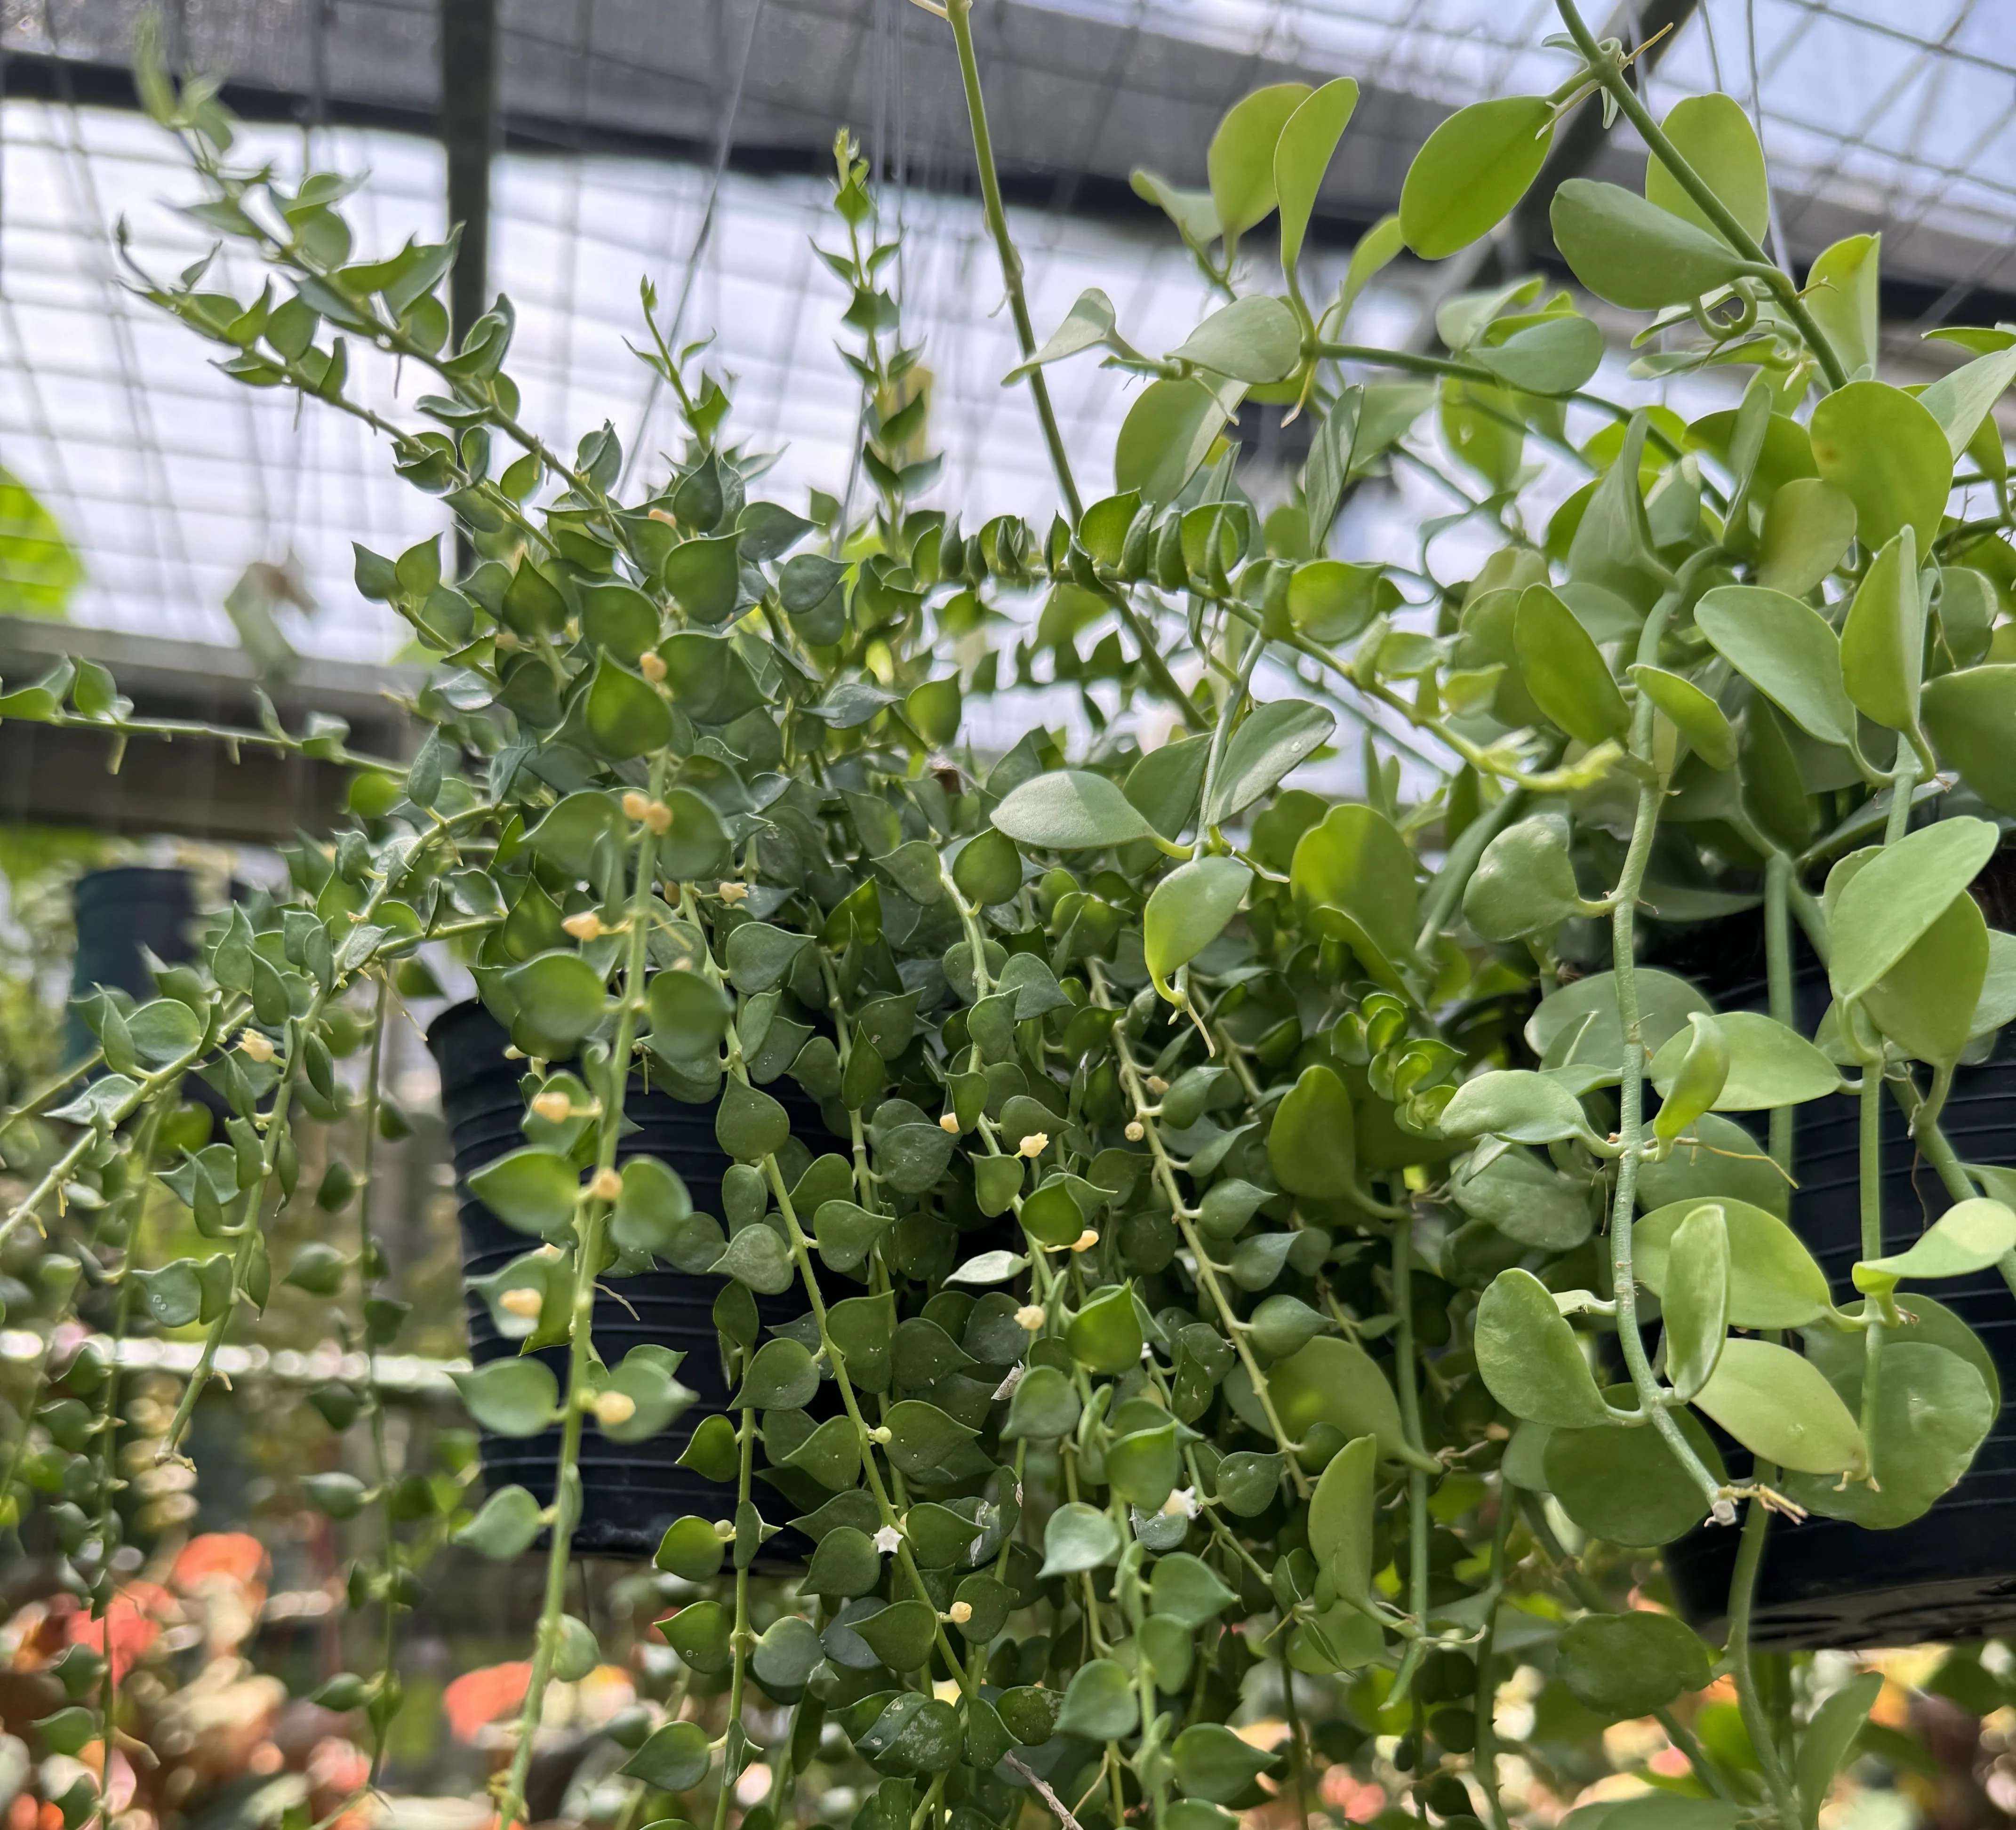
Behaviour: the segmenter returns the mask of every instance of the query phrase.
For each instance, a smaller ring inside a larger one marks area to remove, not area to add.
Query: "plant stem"
[[[1025,362],[1038,351],[1023,284],[1023,266],[1006,222],[971,30],[972,0],[946,0],[945,13],[954,35],[988,226],[994,239],[1021,351]],[[1028,379],[1057,481],[1074,526],[1084,511],[1042,371],[1032,368]]]
[[[1735,1507],[1682,1432],[1649,1363],[1638,1320],[1632,1239],[1638,1169],[1646,1138],[1643,1104],[1646,1050],[1635,967],[1635,914],[1654,836],[1665,788],[1654,759],[1653,701],[1641,693],[1633,711],[1629,750],[1643,769],[1631,840],[1613,898],[1613,975],[1625,1045],[1619,1090],[1618,1155],[1611,1216],[1611,1261],[1617,1331],[1641,1410],[1702,1494],[1718,1523],[1735,1523]],[[1639,640],[1636,659],[1641,664],[1656,665],[1666,624],[1681,603],[1698,554],[1673,588],[1661,596],[1648,616]]]
[[[1502,1593],[1506,1553],[1514,1516],[1511,1490],[1500,1477],[1498,1509],[1491,1547],[1489,1591],[1494,1599],[1476,1650],[1473,1771],[1485,1795],[1493,1830],[1510,1830],[1500,1793],[1496,1767],[1495,1637],[1499,1595]]]
[[[1774,1021],[1796,1028],[1791,967],[1788,888],[1793,868],[1790,858],[1775,850],[1767,856],[1766,869],[1765,931],[1769,1010]],[[1792,1171],[1795,1110],[1784,1105],[1771,1108],[1769,1115],[1769,1152],[1778,1167],[1789,1176]]]
[[[1412,1220],[1410,1216],[1391,1223],[1391,1275],[1395,1329],[1395,1380],[1404,1439],[1417,1460],[1408,1468],[1409,1608],[1417,1628],[1425,1634],[1429,1612],[1430,1529],[1427,1472],[1418,1462],[1426,1456],[1421,1432],[1411,1295]],[[1388,1700],[1390,1704],[1406,1697],[1424,1653],[1426,1641],[1418,1638],[1409,1641]]]
[[[731,1634],[731,1682],[724,1737],[722,1774],[715,1802],[714,1830],[725,1830],[727,1809],[740,1775],[746,1742],[742,1719],[745,1677],[750,1641],[748,1601],[750,1554],[746,1555],[740,1540],[743,1522],[751,1508],[754,1452],[758,1429],[754,1409],[743,1408],[737,1433],[739,1457],[733,1626]]]
[[[522,1812],[534,1742],[558,1641],[572,1537],[581,1509],[578,1464],[589,1385],[593,1306],[607,1220],[613,1204],[590,1195],[577,1216],[570,1347],[561,1446],[557,1461],[545,1590],[526,1695],[520,1710],[512,1760],[498,1808],[500,1830],[513,1830]],[[658,837],[648,826],[640,826],[622,989],[598,1123],[596,1171],[613,1170],[622,1129],[637,1018],[643,1003]],[[662,800],[670,758],[661,751],[651,764],[649,793],[653,802]]]
[[[372,1230],[376,1185],[377,1123],[382,1096],[383,1047],[390,1000],[389,976],[380,971],[366,1074],[358,1217],[361,1295],[365,1301],[376,1280],[373,1272],[379,1255]],[[377,1349],[367,1311],[362,1317],[366,1354],[366,1396],[380,1502],[384,1572],[387,1585],[383,1605],[381,1684],[394,1684],[397,1608],[391,1586],[397,1568],[397,1542],[392,1508],[392,1482],[382,1396],[377,1382]],[[375,1785],[381,1775],[393,1716],[374,1713],[370,1781]]]
[[[1759,1500],[1749,1500],[1733,1576],[1729,1607],[1728,1651],[1734,1673],[1740,1713],[1784,1825],[1799,1822],[1796,1805],[1784,1771],[1780,1749],[1759,1698],[1750,1637],[1755,1590],[1769,1525],[1769,1511]],[[1770,1471],[1760,1468],[1755,1471],[1760,1478]]]
[[[1845,385],[1847,377],[1839,358],[1800,296],[1795,283],[1769,257],[1708,184],[1672,144],[1625,77],[1621,65],[1605,56],[1572,0],[1557,0],[1557,9],[1586,61],[1589,75],[1597,79],[1639,133],[1653,156],[1662,164],[1731,247],[1755,267],[1799,331],[1822,368],[1831,390]]]

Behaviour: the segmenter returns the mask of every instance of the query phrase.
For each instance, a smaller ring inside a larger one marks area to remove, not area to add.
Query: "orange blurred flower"
[[[521,1706],[530,1683],[531,1665],[521,1660],[474,1670],[450,1682],[443,1695],[443,1707],[455,1737],[463,1742],[472,1742],[482,1727]]]

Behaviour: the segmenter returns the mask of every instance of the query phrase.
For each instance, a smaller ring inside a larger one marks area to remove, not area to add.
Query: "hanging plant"
[[[35,1313],[84,1313],[114,1336],[110,1363],[46,1360],[34,1421],[16,1438],[5,1503],[16,1517],[59,1493],[71,1566],[102,1609],[121,1536],[118,1342],[194,1324],[203,1331],[178,1407],[160,1435],[176,1454],[241,1309],[291,1282],[353,1325],[375,1354],[406,1322],[363,1223],[274,1265],[275,1217],[305,1195],[300,1126],[358,1109],[373,1136],[387,1111],[379,1039],[449,949],[509,1041],[517,1135],[469,1176],[470,1192],[525,1249],[481,1285],[502,1349],[459,1380],[474,1422],[495,1439],[553,1438],[544,1497],[506,1483],[473,1511],[388,1468],[313,1497],[338,1518],[383,1505],[382,1554],[351,1586],[391,1621],[411,1602],[416,1508],[501,1559],[543,1544],[546,1583],[514,1753],[495,1790],[506,1823],[524,1816],[535,1727],[551,1678],[578,1677],[600,1655],[566,1607],[585,1448],[673,1434],[686,1470],[729,1497],[666,1524],[657,1562],[699,1589],[664,1625],[680,1675],[653,1720],[625,1719],[636,1809],[720,1828],[757,1751],[744,1709],[759,1692],[791,1726],[766,1750],[772,1821],[835,1726],[872,1777],[859,1830],[1013,1821],[1030,1796],[1068,1829],[1212,1830],[1276,1789],[1306,1808],[1319,1767],[1359,1763],[1427,1812],[1503,1825],[1501,1755],[1561,1771],[1541,1729],[1500,1733],[1498,1688],[1515,1660],[1597,1722],[1653,1714],[1685,1761],[1688,1828],[1809,1825],[1863,1726],[1874,1684],[1823,1694],[1751,1644],[1766,1537],[1795,1562],[1809,1515],[1888,1531],[1922,1518],[1964,1475],[2000,1413],[1999,1369],[1954,1311],[1907,1287],[2016,1268],[2011,1170],[1968,1166],[1940,1126],[1958,1079],[2016,1012],[2016,940],[1989,928],[1971,890],[2016,809],[2005,462],[1993,408],[2016,374],[2016,337],[1955,333],[1971,359],[1921,392],[1874,379],[1874,251],[1841,244],[1801,286],[1762,249],[1762,156],[1740,110],[1715,96],[1651,117],[1624,65],[1561,0],[1571,65],[1552,94],[1460,110],[1431,136],[1332,300],[1311,299],[1301,257],[1355,88],[1276,85],[1239,103],[1208,149],[1208,192],[1137,183],[1226,301],[1175,349],[1144,354],[1089,291],[1039,345],[1004,217],[963,0],[947,6],[971,108],[986,214],[1064,508],[1049,527],[927,508],[929,389],[887,283],[869,174],[844,135],[826,250],[862,384],[856,472],[804,516],[761,495],[724,381],[668,343],[647,286],[644,358],[679,405],[686,444],[636,490],[606,424],[568,453],[520,420],[502,297],[452,346],[440,295],[453,240],[366,259],[352,247],[342,181],[230,163],[232,133],[213,94],[145,74],[205,189],[191,214],[272,273],[254,299],[207,290],[205,268],[139,284],[250,386],[286,387],[372,426],[415,486],[440,498],[468,563],[437,539],[356,571],[436,659],[410,763],[358,756],[333,722],[232,734],[352,766],[355,819],[289,853],[291,887],[236,906],[157,996],[90,1008],[99,1051],[9,1115],[9,1151],[41,1151],[0,1235],[49,1228]],[[1651,148],[1646,193],[1576,179],[1552,206],[1554,233],[1590,293],[1649,315],[1640,373],[1750,371],[1740,405],[1691,424],[1597,386],[1605,345],[1572,294],[1532,279],[1445,301],[1445,355],[1345,340],[1355,301],[1402,247],[1441,258],[1487,234],[1540,170],[1553,124],[1593,95]],[[1426,468],[1496,549],[1462,582],[1327,556],[1341,505],[1364,478]],[[1115,492],[1086,504],[1050,402],[1056,366],[1093,351],[1143,382],[1113,454]],[[1862,1190],[1853,1249],[1823,1266],[1798,1230],[1801,1114],[1852,1102]],[[711,1291],[719,1376],[658,1343],[603,1351],[597,1294],[662,1266]],[[1642,930],[1744,913],[1768,970],[1751,1001],[1714,1000],[1646,956]],[[1040,729],[983,760],[959,742],[974,699],[1039,681],[1077,682],[1092,738],[1071,752]],[[0,714],[147,740],[194,728],[139,719],[88,661],[0,697]],[[1262,519],[1226,430],[1247,402],[1293,402],[1312,423],[1292,500]],[[664,1099],[711,1115],[720,1212],[634,1139],[631,1115]],[[1885,1231],[1885,1115],[1894,1104],[1951,1205],[1921,1232]],[[1703,1531],[1736,1548],[1693,1623],[1625,1598],[1663,1596],[1656,1548]],[[136,1222],[164,1188],[214,1249],[144,1262]],[[430,389],[400,410],[365,405],[351,353],[394,356]],[[380,1750],[400,1705],[391,1660],[321,1693],[364,1709]],[[1365,791],[1355,801],[1290,784],[1351,729]],[[118,1701],[110,1677],[81,1687],[63,1732],[110,1745]],[[1543,528],[1528,445],[1589,473]],[[1690,1693],[1733,1684],[1740,1726],[1690,1733]],[[1279,1748],[1228,1726],[1244,1699],[1278,1706]],[[229,1115],[193,1136],[178,1100],[193,1075]],[[1670,1792],[1605,1806],[1607,1830],[1672,1814]],[[1144,752],[1117,715],[1154,705],[1175,729]],[[1794,985],[1803,946],[1825,1010],[1802,1018]],[[1963,521],[1954,488],[1986,488],[1994,512]]]

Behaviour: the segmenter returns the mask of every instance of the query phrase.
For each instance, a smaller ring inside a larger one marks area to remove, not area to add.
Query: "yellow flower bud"
[[[238,1044],[239,1049],[254,1061],[263,1064],[270,1062],[275,1058],[276,1051],[274,1045],[268,1038],[248,1028],[240,1036]]]
[[[649,830],[655,835],[661,836],[669,830],[673,822],[672,811],[664,802],[653,801],[646,809],[643,816],[644,823]]]
[[[608,1390],[596,1395],[593,1406],[594,1414],[599,1424],[610,1427],[620,1425],[629,1421],[635,1414],[637,1407],[634,1400],[621,1391]]]
[[[1146,1077],[1144,1083],[1150,1092],[1158,1097],[1168,1091],[1168,1083],[1161,1076],[1152,1074]]]
[[[893,1439],[893,1432],[887,1425],[880,1425],[873,1428],[868,1432],[872,1440],[878,1444],[885,1446]]]
[[[614,1169],[605,1167],[598,1169],[589,1184],[589,1191],[593,1198],[607,1201],[614,1201],[621,1194],[622,1187],[621,1177]]]
[[[1137,1143],[1142,1141],[1145,1137],[1145,1127],[1139,1119],[1128,1122],[1124,1134],[1128,1141]]]
[[[531,1108],[535,1115],[548,1123],[556,1124],[564,1122],[571,1116],[573,1109],[570,1097],[565,1091],[553,1088],[541,1093],[531,1101]]]
[[[646,809],[650,804],[647,796],[635,789],[625,791],[621,798],[621,805],[625,817],[634,822],[640,822],[644,819]]]
[[[506,1291],[499,1299],[499,1306],[509,1313],[524,1319],[537,1319],[543,1309],[544,1295],[537,1287],[526,1286]]]
[[[1025,1136],[1018,1145],[1017,1154],[1022,1158],[1032,1159],[1040,1155],[1049,1142],[1049,1134],[1039,1132]]]
[[[963,1601],[955,1601],[948,1611],[947,1618],[954,1625],[963,1625],[972,1619],[973,1610],[970,1604]]]
[[[639,658],[639,671],[646,679],[653,684],[661,683],[667,676],[667,665],[656,652],[646,650]]]
[[[949,1112],[941,1115],[938,1122],[941,1129],[948,1134],[958,1135],[962,1127],[956,1114]]]
[[[1100,1235],[1096,1230],[1087,1227],[1069,1248],[1074,1252],[1083,1252],[1098,1245]]]
[[[494,646],[498,650],[508,653],[517,651],[522,645],[520,638],[514,631],[508,629],[499,629],[494,636]]]
[[[599,915],[592,910],[579,912],[566,918],[562,924],[564,931],[577,940],[588,942],[599,938],[606,931]]]
[[[1043,1327],[1046,1317],[1045,1309],[1039,1305],[1029,1304],[1021,1306],[1015,1313],[1014,1319],[1018,1326],[1026,1332],[1037,1333]]]
[[[745,884],[736,881],[724,881],[718,884],[718,892],[722,900],[730,904],[738,904],[747,901],[749,887]]]

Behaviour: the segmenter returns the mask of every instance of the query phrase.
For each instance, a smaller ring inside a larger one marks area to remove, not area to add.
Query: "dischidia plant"
[[[1993,407],[2016,373],[2016,332],[1944,333],[1971,357],[1915,393],[1877,380],[1874,240],[1830,249],[1802,284],[1762,247],[1765,165],[1743,111],[1719,95],[1681,102],[1661,124],[1566,0],[1565,77],[1551,95],[1491,99],[1453,114],[1330,299],[1309,296],[1301,258],[1319,182],[1357,99],[1351,81],[1273,85],[1237,104],[1209,148],[1210,190],[1138,181],[1226,297],[1176,349],[1131,345],[1104,295],[1090,292],[1038,348],[995,180],[965,0],[945,9],[963,69],[990,229],[1064,509],[1048,525],[921,507],[927,395],[884,289],[892,248],[844,137],[834,202],[863,435],[845,496],[801,514],[756,494],[765,460],[734,441],[725,385],[668,344],[647,290],[646,359],[678,401],[687,442],[671,474],[622,488],[611,430],[568,453],[519,418],[502,298],[452,348],[440,294],[453,242],[355,254],[347,183],[230,164],[232,132],[213,92],[142,70],[155,113],[187,149],[206,193],[189,213],[272,272],[255,297],[211,290],[202,265],[147,295],[225,350],[247,385],[291,389],[369,424],[404,477],[447,505],[468,559],[429,540],[393,560],[358,549],[359,585],[437,661],[411,765],[355,757],[339,728],[235,734],[348,762],[356,818],[292,853],[289,893],[256,896],[218,923],[200,964],[100,998],[97,1054],[9,1115],[9,1149],[44,1153],[0,1230],[48,1229],[36,1324],[83,1310],[113,1350],[40,1363],[46,1382],[6,1464],[9,1514],[52,1503],[77,1579],[102,1609],[121,1533],[120,1338],[202,1326],[201,1356],[160,1446],[172,1455],[236,1316],[279,1278],[324,1297],[375,1351],[398,1338],[369,1221],[272,1266],[275,1216],[303,1198],[296,1132],[361,1107],[372,1134],[380,1036],[418,949],[445,946],[526,1060],[524,1143],[475,1179],[527,1257],[489,1291],[530,1346],[567,1349],[567,1378],[507,1358],[461,1381],[473,1418],[524,1436],[561,1425],[555,1504],[495,1491],[472,1515],[384,1468],[376,1487],[325,1477],[328,1510],[383,1512],[353,1605],[383,1611],[383,1667],[320,1694],[365,1711],[381,1752],[399,1701],[392,1637],[416,1566],[447,1529],[494,1557],[545,1557],[545,1591],[514,1757],[495,1787],[500,1817],[520,1820],[549,1678],[598,1656],[589,1626],[565,1611],[586,1432],[640,1441],[669,1425],[689,1397],[664,1349],[607,1363],[591,1319],[596,1286],[663,1261],[722,1279],[719,1339],[734,1399],[693,1432],[693,1465],[735,1482],[732,1516],[677,1522],[660,1551],[679,1666],[671,1689],[630,1719],[630,1820],[800,1822],[800,1778],[859,1777],[859,1830],[976,1830],[1046,1812],[1070,1829],[1215,1830],[1284,1792],[1306,1814],[1325,1767],[1377,1778],[1424,1815],[1503,1826],[1540,1784],[1569,1795],[1590,1775],[1547,1711],[1514,1742],[1495,1705],[1515,1669],[1531,1668],[1586,1735],[1649,1713],[1686,1762],[1606,1807],[1690,1829],[1812,1826],[1880,1681],[1751,1652],[1750,1605],[1766,1536],[1805,1514],[1892,1528],[1922,1515],[1965,1471],[1999,1407],[1993,1361],[1967,1327],[1903,1284],[2016,1263],[2006,1173],[1960,1162],[1939,1126],[1962,1061],[2016,1012],[2016,942],[1987,928],[1968,888],[2016,809],[2011,517]],[[1621,110],[1651,151],[1645,191],[1571,181],[1552,204],[1553,237],[1579,281],[1611,305],[1647,315],[1640,370],[1747,376],[1739,405],[1690,423],[1589,392],[1605,350],[1573,295],[1535,279],[1447,300],[1445,355],[1347,340],[1353,303],[1400,249],[1454,254],[1492,231],[1540,171],[1554,127],[1580,106]],[[1476,576],[1445,585],[1420,571],[1327,557],[1339,506],[1360,478],[1424,469],[1497,544]],[[1834,1288],[1787,1222],[1795,1114],[1846,1098],[1860,1113],[1863,1249]],[[1700,987],[1639,962],[1640,917],[1755,909],[1769,963],[1762,1007],[1717,1012]],[[724,1151],[721,1216],[696,1212],[675,1175],[647,1158],[617,1165],[626,1103],[646,1083],[712,1103]],[[1048,392],[1097,349],[1143,382],[1112,454],[1114,491],[1084,504]],[[960,746],[962,708],[1015,683],[1079,682],[1094,733],[1082,755],[1038,731],[985,763]],[[1741,1534],[1719,1647],[1646,1598],[1663,1589],[1653,1547],[1719,1527]],[[1245,494],[1227,428],[1246,402],[1291,402],[1312,429],[1293,499],[1265,517]],[[88,661],[0,698],[0,713],[147,741],[151,723]],[[1906,1250],[1883,1236],[1878,1154],[1887,1101],[1952,1205]],[[134,1218],[157,1187],[190,1211],[216,1251],[165,1265],[139,1261]],[[1364,798],[1283,785],[1341,718],[1364,733]],[[50,1744],[110,1748],[119,1698],[88,1656]],[[351,353],[395,357],[427,389],[396,411],[362,404]],[[1589,473],[1543,525],[1532,516],[1529,443]],[[1797,1026],[1794,931],[1823,964],[1832,1000],[1813,1034]],[[1445,761],[1427,790],[1381,751],[1371,717]],[[797,1135],[766,1090],[788,1076],[819,1103],[830,1137]],[[765,1544],[794,1522],[814,1547],[801,1574],[752,1574]],[[232,1115],[206,1144],[178,1101],[190,1075]],[[1161,705],[1170,740],[1144,754],[1113,706]],[[1277,1716],[1285,1738],[1257,1745],[1228,1724],[1242,1709]],[[761,1750],[744,1713],[759,1696],[789,1712]],[[61,1801],[69,1823],[109,1807],[87,1775]],[[761,1327],[752,1298],[797,1293],[804,1313]],[[354,1090],[333,1061],[362,1038],[369,1065]],[[1687,1702],[1726,1679],[1741,1718]],[[744,1774],[760,1750],[771,1771],[752,1807]]]

